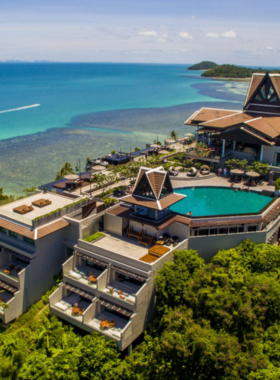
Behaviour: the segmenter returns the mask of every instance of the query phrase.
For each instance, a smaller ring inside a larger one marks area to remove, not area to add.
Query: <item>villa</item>
[[[67,213],[80,213],[88,207],[92,207],[87,199],[82,199],[78,202],[73,203],[73,199],[52,193],[44,193],[40,192],[26,198],[4,205],[0,207],[0,301],[7,304],[8,308],[0,307],[0,319],[6,324],[13,320],[23,313],[47,291],[54,285],[53,277],[58,274],[64,261],[72,254],[74,245],[79,237],[79,230],[71,225],[67,220]]]
[[[209,150],[202,160],[210,163],[214,163],[223,166],[225,161],[231,158],[247,159],[249,162],[255,160],[266,163],[273,167],[280,167],[280,74],[253,74],[242,111],[225,110],[208,108],[203,108],[195,112],[184,124],[189,125],[196,126],[198,140],[207,143]],[[196,151],[189,152],[190,157],[201,159],[201,157],[196,157]]]
[[[166,261],[172,261],[174,250],[193,249],[198,251],[200,256],[208,262],[219,249],[234,247],[245,239],[249,239],[257,243],[274,242],[278,239],[280,217],[280,199],[266,197],[266,206],[257,212],[236,215],[186,216],[186,209],[181,205],[180,213],[171,211],[174,206],[187,199],[178,189],[174,192],[168,173],[161,167],[154,169],[142,167],[139,171],[132,194],[122,197],[118,205],[107,209],[103,215],[94,215],[90,221],[95,227],[90,231],[104,231],[96,240],[88,241],[88,231],[83,232],[74,247],[74,254],[63,265],[63,282],[50,297],[50,312],[70,323],[88,332],[98,331],[107,337],[115,340],[120,350],[127,348],[147,327],[155,314],[155,277]],[[236,193],[225,188],[230,197]],[[252,193],[245,193],[249,200]],[[66,219],[71,223],[71,214]]]

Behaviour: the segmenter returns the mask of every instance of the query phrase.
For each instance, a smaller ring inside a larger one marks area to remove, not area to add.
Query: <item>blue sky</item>
[[[212,60],[218,63],[230,63],[260,66],[280,66],[280,48],[279,44],[280,28],[279,18],[280,12],[280,0],[259,1],[241,0],[230,1],[226,0],[172,0],[66,0],[16,0],[10,1],[2,0],[0,16],[0,60],[46,60],[66,62],[139,62],[172,63],[192,63],[204,60]]]

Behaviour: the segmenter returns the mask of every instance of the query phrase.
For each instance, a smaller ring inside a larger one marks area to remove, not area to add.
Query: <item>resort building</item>
[[[62,263],[72,254],[74,245],[79,237],[79,230],[72,227],[65,217],[70,212],[82,212],[83,207],[88,207],[88,200],[76,199],[79,201],[73,204],[73,199],[52,193],[45,193],[41,192],[0,207],[0,297],[1,303],[8,304],[7,308],[0,307],[0,319],[6,324],[20,315],[43,295],[55,282],[53,277],[60,272]]]
[[[166,261],[173,261],[174,250],[191,249],[195,250],[208,262],[218,250],[234,247],[245,239],[249,239],[257,243],[274,243],[278,237],[279,229],[280,199],[267,197],[265,202],[266,206],[258,212],[237,215],[209,216],[186,216],[186,206],[180,207],[180,213],[172,211],[172,207],[188,200],[178,189],[174,192],[168,173],[161,167],[154,169],[142,167],[139,171],[132,194],[124,196],[117,205],[107,209],[101,217],[99,214],[91,216],[87,229],[80,229],[80,237],[74,248],[74,254],[63,265],[63,282],[50,298],[50,312],[76,326],[89,332],[97,331],[116,341],[120,350],[124,350],[144,331],[154,316],[155,308],[155,277]],[[96,231],[102,231],[95,240],[88,238],[89,234]],[[70,213],[65,219],[69,223],[75,223]],[[224,189],[232,194],[237,194],[232,190]],[[188,210],[193,207],[189,203]],[[245,193],[250,197],[251,193]]]
[[[197,127],[197,133],[198,141],[203,141],[208,145],[208,149],[203,156],[203,161],[215,163],[223,167],[225,160],[232,158],[247,159],[249,162],[255,160],[266,163],[272,166],[280,167],[280,74],[253,74],[242,111],[225,110],[208,108],[203,108],[195,112],[185,123],[187,125],[192,125]],[[195,149],[189,152],[190,157],[201,160],[202,156],[197,156]]]

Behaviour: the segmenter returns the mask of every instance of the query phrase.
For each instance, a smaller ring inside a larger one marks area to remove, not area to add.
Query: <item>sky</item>
[[[280,0],[191,0],[42,0],[1,0],[0,17],[0,61],[13,60],[21,60],[25,61],[44,60],[64,62],[105,62],[178,63],[182,64],[195,63],[205,60],[215,61],[219,64],[228,63],[243,65],[280,67],[280,25],[279,21],[280,11]]]

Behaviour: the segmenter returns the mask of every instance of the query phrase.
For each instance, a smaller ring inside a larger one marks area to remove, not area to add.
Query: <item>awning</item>
[[[133,313],[133,312],[127,309],[123,308],[116,304],[109,302],[106,300],[102,298],[101,298],[97,300],[101,305],[110,308],[112,310],[117,312],[127,317],[130,317]]]
[[[1,280],[0,281],[0,287],[1,287],[6,290],[12,293],[14,293],[18,291],[18,289],[5,282]]]
[[[84,254],[79,252],[76,252],[76,255],[87,261],[89,261],[93,263],[103,267],[107,267],[108,265],[109,264],[97,259]]]
[[[77,294],[89,300],[92,300],[95,296],[87,292],[85,292],[85,291],[73,286],[66,283],[65,282],[64,286],[67,290],[72,291],[72,292]]]
[[[131,277],[133,279],[137,280],[141,282],[145,282],[146,280],[146,278],[136,274],[123,269],[112,265],[111,268],[117,272],[123,275]]]

